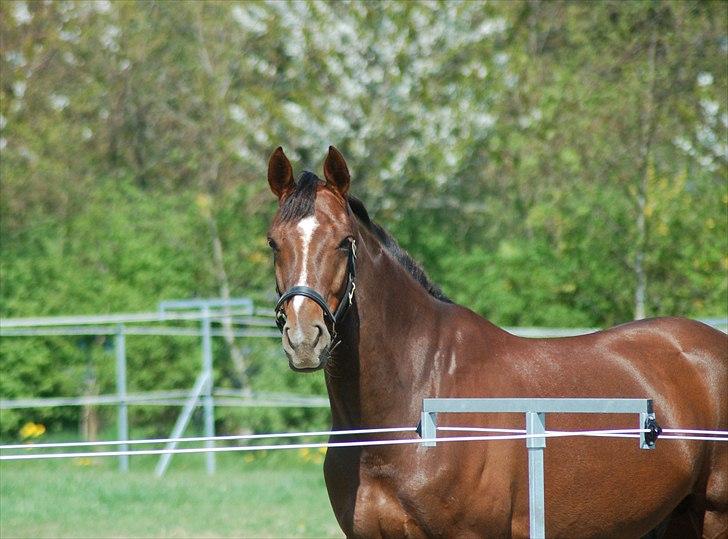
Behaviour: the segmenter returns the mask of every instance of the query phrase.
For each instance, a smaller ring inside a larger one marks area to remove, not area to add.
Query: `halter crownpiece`
[[[286,322],[285,305],[288,300],[295,296],[303,296],[312,300],[320,306],[324,315],[324,319],[330,322],[332,330],[332,337],[336,335],[336,324],[343,316],[347,310],[352,304],[354,299],[355,285],[355,280],[356,240],[351,239],[347,262],[347,283],[343,294],[335,311],[332,312],[324,297],[311,287],[305,286],[293,286],[281,295],[275,307],[275,320],[278,328],[282,333]]]

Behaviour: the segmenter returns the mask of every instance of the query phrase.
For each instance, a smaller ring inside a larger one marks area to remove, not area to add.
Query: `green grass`
[[[232,537],[343,537],[330,508],[323,479],[320,454],[279,451],[270,453],[217,454],[218,472],[212,476],[205,474],[202,455],[176,455],[164,478],[155,478],[153,471],[156,460],[149,457],[133,457],[129,474],[118,473],[116,460],[110,458],[3,462],[0,466],[0,538],[199,537],[203,538]]]

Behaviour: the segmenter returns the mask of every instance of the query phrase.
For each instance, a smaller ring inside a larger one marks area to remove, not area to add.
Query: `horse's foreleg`
[[[706,511],[703,522],[703,539],[728,539],[728,512]]]
[[[720,442],[713,442],[717,445],[713,449],[713,458],[712,469],[707,482],[705,496],[705,505],[706,509],[703,519],[703,539],[728,539],[728,449],[721,446]]]

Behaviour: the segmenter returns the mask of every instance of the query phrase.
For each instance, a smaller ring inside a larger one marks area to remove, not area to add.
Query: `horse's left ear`
[[[334,146],[330,146],[329,151],[324,162],[324,175],[328,185],[332,186],[344,197],[348,191],[350,183],[350,176],[349,171],[343,156]]]

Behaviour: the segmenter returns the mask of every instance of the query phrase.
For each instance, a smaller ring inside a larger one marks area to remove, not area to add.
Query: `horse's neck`
[[[326,377],[335,428],[378,426],[402,420],[408,409],[420,398],[419,394],[427,385],[429,358],[408,356],[408,351],[426,348],[426,341],[436,337],[427,328],[434,325],[437,315],[434,300],[368,231],[362,231],[359,239],[360,247],[356,264],[357,268],[355,305],[347,315],[340,331],[341,343],[334,352],[333,360]]]

